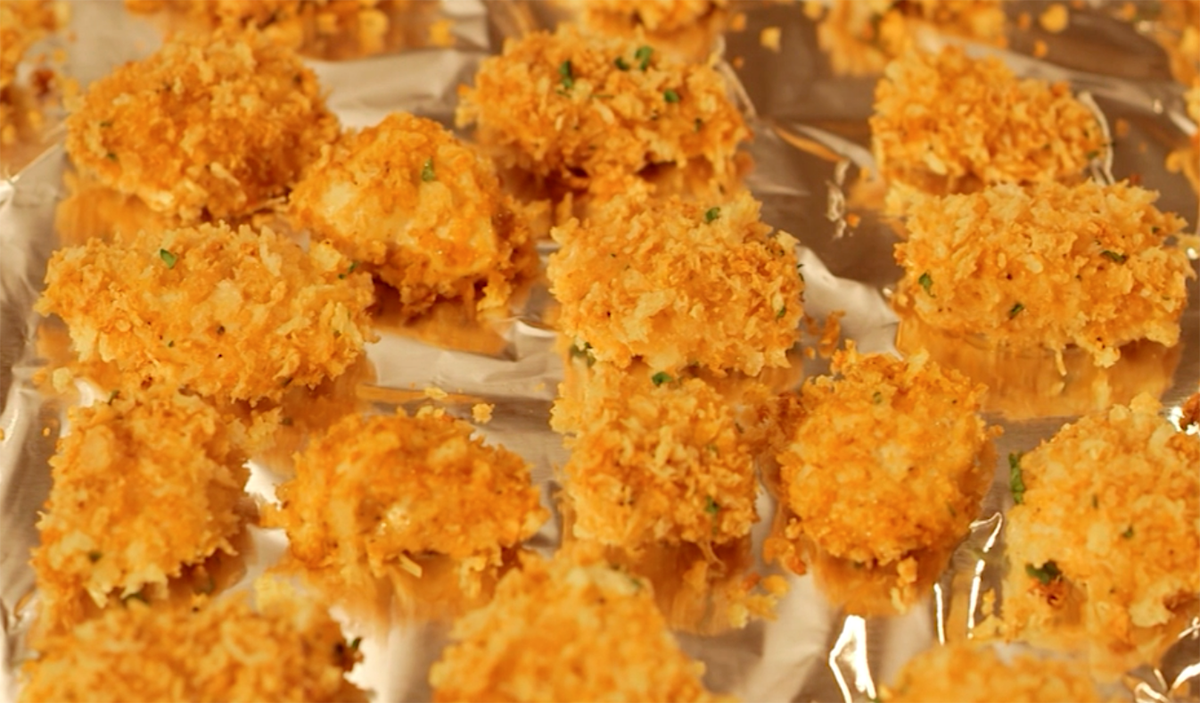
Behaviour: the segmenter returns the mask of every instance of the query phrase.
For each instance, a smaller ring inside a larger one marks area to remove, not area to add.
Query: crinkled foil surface
[[[868,122],[875,79],[835,76],[799,3],[734,4],[747,17],[744,31],[727,31],[717,47],[756,133],[749,150],[757,163],[747,185],[764,204],[764,220],[802,240],[807,312],[817,317],[844,310],[843,334],[865,351],[894,350],[896,320],[885,299],[901,272],[891,257],[896,234],[876,213],[844,197],[870,163]],[[997,465],[997,479],[980,518],[938,586],[905,616],[886,618],[851,617],[828,604],[808,577],[789,576],[791,590],[779,605],[778,619],[717,636],[678,635],[686,651],[706,663],[709,688],[753,701],[868,700],[911,657],[975,618],[949,617],[949,585],[965,573],[974,593],[998,583],[1003,560],[995,555],[1007,477],[1006,465]],[[47,260],[58,244],[53,222],[67,164],[61,145],[53,147],[0,184],[0,463],[0,606],[3,612],[3,697],[16,699],[23,636],[32,618],[29,549],[38,541],[34,522],[50,488],[48,461],[63,420],[63,407],[39,394],[30,379],[44,364],[34,344],[40,320],[31,308],[40,293]],[[1166,171],[1163,158],[1197,130],[1183,112],[1182,86],[1172,79],[1164,52],[1133,25],[1113,19],[1111,5],[1072,9],[1070,26],[1062,34],[1018,30],[1011,19],[1024,10],[1036,16],[1048,3],[1009,2],[1010,50],[1001,54],[1020,75],[1064,81],[1092,95],[1110,123],[1123,117],[1132,127],[1117,143],[1112,172],[1119,179],[1138,173],[1144,186],[1161,191],[1160,208],[1179,213],[1196,230],[1197,197],[1182,176]],[[495,403],[495,419],[478,429],[491,442],[503,444],[529,461],[550,505],[554,472],[566,459],[560,440],[546,424],[563,366],[553,351],[554,331],[541,321],[549,299],[542,286],[511,326],[504,350],[493,356],[445,350],[387,332],[367,351],[377,376],[368,394],[384,412],[400,399],[394,392],[435,385],[453,394],[446,407],[467,418],[473,402]],[[452,125],[458,83],[470,82],[481,58],[498,51],[504,38],[555,22],[562,12],[550,3],[485,3],[453,0],[437,10],[453,20],[453,48],[422,48],[341,63],[310,60],[345,127],[371,126],[393,110],[405,110]],[[45,46],[62,46],[69,55],[63,71],[85,86],[123,62],[147,54],[161,42],[153,23],[126,13],[121,2],[72,2],[72,25]],[[412,624],[363,641],[365,660],[350,676],[381,701],[428,700],[427,671],[446,641],[445,625]],[[1200,700],[1200,622],[1194,622],[1157,669],[1138,669],[1114,695],[1146,701]],[[1193,279],[1183,325],[1181,359],[1162,398],[1165,412],[1175,412],[1200,378],[1200,299]],[[1017,422],[988,417],[1005,428],[998,455],[1031,449],[1072,417]],[[253,529],[255,548],[247,582],[278,557],[284,547],[282,534]],[[269,499],[277,478],[256,466],[248,489]],[[558,541],[558,520],[551,520],[531,545],[549,555]],[[754,543],[758,550],[775,508],[764,491]],[[759,42],[764,27],[780,28],[778,52]],[[1050,48],[1046,60],[1031,58],[1032,41],[1041,38]],[[805,361],[804,376],[822,373],[826,362]],[[848,208],[862,219],[850,228],[842,216]]]

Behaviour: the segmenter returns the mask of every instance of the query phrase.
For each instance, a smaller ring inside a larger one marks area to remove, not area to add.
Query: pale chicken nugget
[[[457,564],[459,587],[469,598],[478,595],[482,578],[494,575],[503,564],[505,550],[512,549],[536,533],[549,514],[540,504],[539,491],[532,485],[529,467],[519,456],[501,447],[490,447],[472,436],[473,426],[429,407],[410,418],[401,410],[390,416],[346,416],[297,456],[295,477],[276,490],[281,504],[265,513],[266,524],[287,530],[290,555],[307,568],[326,574],[350,587],[390,577],[393,571],[421,577],[424,558],[433,555],[448,557]]]
[[[879,174],[894,186],[935,194],[969,192],[990,184],[1080,180],[1089,162],[1104,155],[1110,149],[1104,127],[1089,108],[1072,96],[1067,84],[1017,78],[997,57],[969,58],[960,47],[950,46],[935,54],[912,50],[889,64],[875,91],[875,113],[870,119],[873,149]]]
[[[527,223],[513,211],[491,163],[464,145],[436,122],[404,113],[392,113],[377,126],[345,134],[292,193],[290,206],[295,223],[330,241],[349,257],[360,262],[399,292],[405,315],[419,314],[436,300],[458,299],[480,312],[505,312],[515,287],[535,274],[537,261]]]
[[[794,238],[783,232],[774,232],[759,220],[760,204],[744,192],[730,200],[706,205],[676,199],[615,198],[582,224],[575,220],[552,231],[562,248],[549,258],[548,271],[552,292],[562,307],[558,323],[561,333],[579,349],[587,348],[596,360],[626,368],[638,356],[653,369],[673,374],[694,363],[720,373],[732,370],[754,375],[766,367],[788,367],[787,352],[797,342],[804,286],[798,270]]]
[[[88,610],[88,598],[99,608],[149,587],[164,586],[169,578],[180,576],[185,566],[197,564],[218,551],[235,554],[230,540],[244,523],[238,509],[248,475],[236,446],[240,424],[221,415],[201,399],[172,393],[124,398],[117,394],[111,401],[69,410],[70,432],[60,439],[51,463],[52,489],[38,524],[41,544],[33,550],[32,562],[42,603],[42,628],[50,630],[79,621]]]
[[[702,681],[704,665],[689,658],[677,644],[655,604],[649,583],[604,564],[577,565],[561,554],[550,562],[538,557],[525,558],[522,569],[509,572],[500,583],[492,603],[463,617],[454,624],[451,643],[429,672],[434,701],[518,701],[541,702],[609,700],[654,701],[704,701],[729,700],[706,691]]]
[[[952,370],[942,370],[923,354],[904,360],[881,354],[858,355],[852,348],[835,355],[832,369],[837,377],[821,376],[801,388],[802,414],[787,449],[778,457],[785,500],[795,517],[786,528],[788,538],[810,538],[824,553],[870,565],[898,563],[919,551],[951,547],[966,535],[992,479],[995,455],[991,440],[999,431],[988,428],[977,412],[983,389]]]
[[[365,342],[374,340],[367,311],[374,298],[370,276],[353,272],[353,264],[327,243],[313,243],[307,253],[296,243],[265,228],[258,232],[245,225],[235,231],[223,223],[164,231],[145,231],[107,243],[97,239],[55,252],[47,268],[45,292],[35,308],[43,314],[58,314],[69,327],[73,347],[82,362],[106,362],[138,384],[147,381],[188,388],[202,395],[231,400],[278,401],[292,383],[310,387],[342,373],[361,356]]]
[[[539,178],[557,180],[576,190],[620,192],[628,181],[653,166],[668,165],[702,169],[713,185],[735,183],[739,170],[735,156],[738,145],[750,137],[747,125],[727,95],[726,81],[709,65],[680,64],[640,40],[587,35],[565,23],[554,34],[540,30],[506,42],[503,54],[483,60],[472,87],[461,87],[457,123],[461,127],[475,125],[475,138],[503,168],[515,168]]]
[[[242,596],[233,596],[198,608],[129,602],[73,629],[36,642],[37,657],[23,664],[24,685],[18,697],[22,701],[222,701],[254,703],[270,701],[367,701],[366,693],[344,678],[360,659],[356,642],[347,642],[338,624],[320,607],[297,597],[272,599],[265,604],[260,596],[257,613]]]
[[[314,73],[290,50],[276,44],[255,31],[220,30],[215,33],[179,33],[148,58],[121,67],[90,86],[78,110],[68,118],[66,148],[75,165],[117,191],[138,196],[152,209],[190,221],[243,217],[283,195],[326,145],[338,135],[338,120],[326,107]]]
[[[894,684],[883,689],[881,699],[888,703],[1055,703],[1066,701],[1080,703],[1094,703],[1102,700],[1092,679],[1082,672],[1078,662],[1048,658],[1029,652],[1000,652],[995,648],[976,644],[962,643],[934,647],[918,655],[907,663],[896,677]]]
[[[584,5],[584,21],[589,24],[609,27],[627,23],[645,28],[650,33],[676,31],[693,25],[714,13],[728,6],[728,0],[588,0]]]

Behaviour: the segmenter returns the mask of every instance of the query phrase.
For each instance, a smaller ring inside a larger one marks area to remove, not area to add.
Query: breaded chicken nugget
[[[1071,95],[1067,84],[1017,78],[998,58],[970,59],[960,47],[950,46],[935,54],[912,50],[889,64],[875,92],[875,113],[870,119],[873,149],[879,174],[895,186],[936,194],[967,192],[998,183],[1028,183],[1078,180],[1090,160],[1098,158],[1110,148],[1104,130],[1094,113]]]
[[[1158,415],[1160,405],[1145,394],[1128,406],[1117,406],[1064,426],[1054,437],[1027,453],[1010,457],[1015,506],[1009,511],[1006,536],[1009,571],[1004,583],[1003,615],[1010,636],[1053,645],[1084,648],[1097,675],[1114,676],[1141,663],[1153,663],[1188,623],[1200,594],[1200,437],[1180,432]]]
[[[338,376],[361,355],[364,343],[374,339],[366,309],[374,301],[370,276],[353,272],[353,264],[327,243],[314,243],[309,251],[266,228],[257,232],[244,225],[235,232],[223,223],[164,231],[146,231],[106,243],[94,239],[81,246],[61,249],[52,256],[46,275],[47,288],[36,307],[41,314],[58,314],[68,325],[75,350],[83,362],[100,361],[112,364],[139,386],[143,381],[162,383],[221,399],[277,402],[291,383],[312,387],[327,378]]]
[[[515,168],[539,178],[556,180],[575,190],[610,194],[624,191],[630,180],[654,166],[665,165],[702,169],[714,197],[720,186],[729,186],[738,178],[735,154],[738,144],[750,137],[740,113],[727,96],[725,80],[710,66],[678,64],[638,40],[592,36],[564,23],[555,33],[535,32],[505,43],[503,55],[483,60],[473,88],[461,87],[457,122],[460,127],[475,124],[475,137],[504,168]]]
[[[728,6],[728,0],[607,0],[590,0],[584,4],[584,21],[590,25],[609,26],[628,24],[642,27],[649,32],[671,32],[691,26],[712,13]]]
[[[338,624],[322,609],[297,597],[275,598],[264,604],[260,595],[258,613],[251,609],[245,597],[233,596],[199,608],[146,604],[133,600],[73,629],[34,643],[39,655],[24,665],[25,686],[20,693],[20,701],[241,701],[252,703],[271,701],[367,701],[366,693],[349,682],[344,675],[361,659],[355,642],[347,642]]]
[[[163,586],[186,566],[196,564],[218,551],[235,554],[230,538],[243,526],[237,509],[248,474],[236,446],[240,425],[196,397],[162,393],[131,398],[116,396],[109,402],[69,410],[70,432],[61,439],[51,463],[52,488],[38,526],[41,544],[34,549],[32,562],[43,603],[42,628],[50,630],[79,621],[87,609],[86,595],[98,606],[138,593],[148,586]]]
[[[68,118],[66,148],[75,165],[119,192],[138,196],[154,210],[190,221],[243,216],[282,196],[339,130],[336,117],[326,108],[314,75],[289,49],[277,45],[255,31],[239,32],[220,30],[215,33],[186,33],[175,36],[149,58],[123,66],[90,86],[79,109]]]
[[[438,299],[462,299],[472,310],[504,312],[515,285],[534,276],[537,264],[528,224],[513,212],[491,164],[458,141],[435,121],[394,112],[376,126],[345,134],[292,193],[291,208],[296,224],[331,242],[350,258],[362,263],[399,291],[405,314],[418,314]]]
[[[1179,321],[1187,300],[1186,282],[1197,275],[1182,246],[1166,240],[1181,233],[1185,221],[1152,205],[1159,195],[1123,182],[1108,186],[1089,181],[1072,187],[1049,181],[1026,189],[1013,185],[997,185],[976,193],[938,198],[918,196],[907,224],[909,239],[895,246],[896,261],[906,270],[893,303],[898,310],[915,315],[931,327],[1013,349],[1049,350],[1059,354],[1071,344],[1090,352],[1097,366],[1111,366],[1121,357],[1120,345],[1144,338],[1172,347],[1179,340]]]
[[[534,535],[548,516],[531,481],[528,465],[517,455],[501,447],[490,447],[472,436],[472,426],[429,407],[410,418],[400,409],[394,416],[346,416],[296,458],[296,477],[276,490],[282,506],[266,511],[265,524],[287,530],[291,557],[307,569],[354,589],[404,573],[420,578],[429,558],[449,557],[457,570],[457,586],[469,600],[479,597],[483,580],[494,576],[504,561],[504,553]]]
[[[452,633],[453,640],[429,671],[435,701],[519,701],[542,702],[604,700],[687,701],[727,700],[707,692],[702,683],[704,664],[690,660],[678,647],[655,604],[649,583],[603,564],[577,565],[562,555],[549,562],[537,557],[525,558],[522,569],[509,572],[502,580],[492,603],[457,620]]]
[[[654,370],[674,375],[694,363],[721,373],[730,369],[754,375],[766,367],[787,367],[786,352],[795,344],[802,307],[803,282],[798,272],[794,238],[784,232],[774,232],[759,220],[760,204],[743,192],[730,200],[704,205],[676,199],[616,198],[583,224],[574,220],[552,232],[562,248],[549,258],[548,271],[552,293],[561,305],[559,331],[579,349],[587,349],[594,359],[626,368],[638,356]]]
[[[20,105],[18,97],[14,92],[18,66],[28,49],[43,37],[65,23],[66,8],[64,4],[47,0],[6,0],[0,3],[0,144],[9,145],[17,141]]]
[[[888,703],[1060,703],[1064,701],[1091,703],[1101,701],[1094,682],[1080,670],[1077,662],[1051,659],[1028,652],[1002,653],[991,647],[963,643],[935,647],[920,654],[908,662],[897,676],[893,685],[884,689],[881,698]]]

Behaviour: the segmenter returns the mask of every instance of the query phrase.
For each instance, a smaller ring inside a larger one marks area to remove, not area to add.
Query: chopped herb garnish
[[[1109,250],[1102,250],[1101,255],[1119,264],[1125,262],[1128,258],[1126,254],[1116,252]]]
[[[721,212],[719,207],[712,207],[705,212],[705,219],[706,223],[711,223],[720,217],[720,212]]]
[[[1008,316],[1011,320],[1024,309],[1024,305],[1018,301],[1009,311]]]
[[[931,290],[932,282],[932,278],[928,272],[924,272],[918,279],[919,284],[927,294],[932,296]]]
[[[714,500],[712,496],[707,496],[705,510],[708,514],[715,517],[718,513],[720,509],[719,504]]]
[[[1092,500],[1092,506],[1094,509],[1098,509],[1098,496],[1094,494],[1093,493]]]
[[[108,404],[110,405],[118,398],[120,394],[120,390],[112,390],[108,399]]]
[[[1134,535],[1134,529],[1131,524],[1124,532],[1122,532],[1121,536],[1126,539],[1131,539]]]
[[[797,266],[797,274],[801,282],[805,284],[805,280],[802,271],[804,264],[800,263]]]
[[[621,71],[628,71],[630,67],[628,63],[621,57],[617,57],[614,61],[614,65]]]
[[[433,182],[436,178],[432,157],[426,159],[423,164],[420,177],[423,182]]]
[[[668,103],[676,103],[680,102],[680,96],[675,90],[669,89],[663,92],[664,100]]]
[[[339,273],[338,276],[339,279],[345,279],[346,277],[354,272],[359,264],[360,263],[356,261],[352,261],[347,270],[343,273]]]
[[[1020,465],[1021,453],[1010,453],[1008,458],[1010,471],[1009,483],[1015,504],[1022,504],[1026,488],[1023,482],[1023,476],[1022,469]]]
[[[226,329],[223,325],[219,325],[216,330],[216,334],[219,335],[224,335],[226,331]]]
[[[561,78],[561,84],[565,90],[569,90],[573,88],[574,84],[574,79],[571,61],[567,60],[561,63],[558,68],[558,71]]]
[[[209,574],[205,582],[194,586],[194,592],[198,594],[208,595],[214,592],[216,588],[215,579]]]
[[[591,350],[592,348],[589,342],[584,342],[581,347],[577,344],[572,346],[569,351],[571,358],[581,357],[585,358],[587,364],[590,368],[594,364],[596,360]]]
[[[351,650],[357,651],[360,647],[362,641],[362,637],[356,637],[350,642],[349,646]]]
[[[142,602],[148,605],[149,602],[146,596],[140,591],[122,597],[120,601],[124,604],[131,600],[137,600]]]
[[[635,52],[635,58],[639,61],[638,68],[643,71],[647,70],[653,51],[652,46],[644,45],[638,48]]]
[[[1087,153],[1086,157],[1090,160],[1096,159],[1100,155],[1100,151],[1096,150],[1092,150]]]
[[[642,583],[639,579],[632,576],[628,576],[629,579],[635,590],[640,590],[642,587]]]
[[[291,417],[283,417],[280,421],[281,425],[289,427],[294,425],[294,419]]]
[[[665,372],[661,371],[652,375],[651,379],[656,387],[673,380],[672,376]]]
[[[947,503],[946,506],[950,515],[953,517],[957,517],[957,512],[953,505]]]
[[[1040,567],[1035,567],[1031,564],[1026,564],[1025,569],[1026,573],[1029,577],[1037,579],[1042,585],[1048,585],[1053,581],[1060,579],[1062,574],[1054,561],[1047,561]]]
[[[786,313],[787,308],[785,303],[776,312],[776,319],[780,319],[784,317]]]
[[[883,397],[882,393],[879,391],[875,391],[872,396],[872,402],[877,405],[882,403]]]
[[[166,346],[169,348],[173,348],[174,346],[174,342],[173,340],[169,340]]]
[[[703,120],[699,118],[695,118],[694,123],[694,131],[697,132],[701,131],[703,124]]]
[[[113,122],[109,120],[105,120],[98,123],[101,128],[107,128],[112,126]]]
[[[1160,229],[1158,226],[1152,226],[1151,229],[1151,233],[1158,233]]]
[[[103,556],[101,552],[96,550],[91,550],[93,551],[89,551],[87,555],[89,560],[94,563],[99,561]]]
[[[159,254],[160,257],[166,265],[168,269],[173,269],[177,262],[178,258],[177,256],[168,250],[164,249],[160,249]]]

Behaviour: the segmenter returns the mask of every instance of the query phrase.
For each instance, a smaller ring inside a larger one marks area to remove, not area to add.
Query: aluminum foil
[[[763,220],[800,238],[806,284],[806,310],[816,317],[843,310],[842,333],[865,351],[894,351],[896,320],[886,299],[900,272],[892,257],[895,231],[854,193],[862,175],[871,168],[868,124],[875,78],[835,76],[816,42],[815,24],[796,3],[734,2],[731,13],[745,13],[745,29],[726,32],[716,45],[756,135],[749,149],[757,164],[747,185],[763,203]],[[808,577],[788,576],[791,590],[778,607],[778,618],[715,636],[677,634],[686,651],[706,663],[708,687],[749,700],[868,700],[912,655],[975,625],[980,593],[1000,581],[1003,510],[1007,494],[1006,466],[998,466],[996,483],[970,536],[954,556],[950,569],[921,603],[902,616],[863,618],[833,608]],[[33,311],[50,253],[58,246],[53,219],[67,165],[61,146],[54,146],[0,185],[0,520],[0,605],[4,629],[0,690],[5,700],[15,699],[34,582],[27,555],[38,538],[34,525],[50,486],[48,462],[64,416],[60,401],[40,395],[31,378],[46,362],[35,344],[41,319]],[[1197,127],[1183,114],[1182,86],[1171,78],[1164,53],[1133,26],[1113,19],[1111,5],[1072,9],[1070,26],[1061,35],[1009,27],[1011,52],[1000,53],[1019,74],[1071,82],[1076,90],[1089,92],[1112,126],[1119,117],[1130,124],[1129,134],[1118,138],[1112,172],[1118,179],[1138,173],[1144,186],[1161,191],[1160,208],[1177,212],[1196,227],[1197,199],[1185,180],[1162,166],[1168,152],[1185,146]],[[471,403],[495,403],[495,420],[478,428],[487,439],[518,452],[530,463],[547,505],[566,452],[546,424],[563,366],[553,351],[554,333],[542,320],[549,298],[542,287],[514,320],[497,352],[488,354],[446,350],[389,331],[367,351],[376,378],[358,390],[383,412],[412,398],[409,389],[434,385],[454,394],[445,402],[451,411],[469,417]],[[310,60],[342,122],[349,127],[371,126],[392,110],[405,110],[452,125],[458,83],[469,82],[481,58],[498,51],[504,37],[553,23],[564,10],[548,3],[454,1],[437,8],[452,24],[454,47],[416,47],[398,53],[340,62]],[[126,14],[120,2],[72,2],[72,41],[62,34],[47,43],[67,50],[64,72],[85,86],[123,62],[149,53],[161,40],[152,22]],[[350,676],[382,701],[429,699],[427,671],[446,641],[445,624],[402,625],[364,639],[365,660]],[[1147,701],[1200,699],[1200,623],[1194,624],[1157,671],[1144,666],[1115,694]],[[1200,295],[1192,279],[1183,326],[1181,357],[1162,395],[1165,412],[1174,413],[1200,380]],[[1014,421],[988,416],[1006,429],[997,454],[1031,449],[1072,417]],[[281,555],[285,540],[276,532],[252,529],[253,553],[247,581]],[[268,501],[278,478],[256,465],[248,490]],[[775,508],[765,491],[758,507],[763,518],[754,535],[757,554]],[[531,542],[549,555],[559,540],[556,518]],[[1047,3],[1011,2],[1005,7],[1011,19],[1023,11],[1037,15]],[[778,50],[759,40],[762,28],[780,28]],[[827,366],[820,359],[804,360],[804,377],[823,372]],[[963,588],[966,582],[967,617],[951,617]],[[1034,40],[1047,41],[1047,60],[1030,57]],[[850,228],[847,211],[861,219]]]

